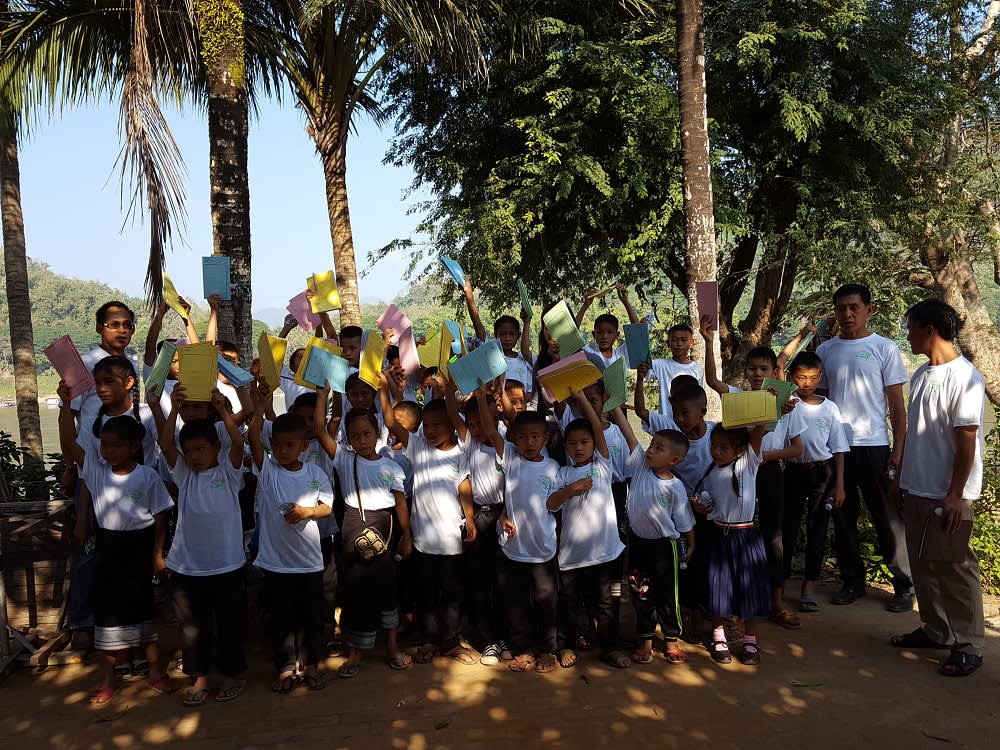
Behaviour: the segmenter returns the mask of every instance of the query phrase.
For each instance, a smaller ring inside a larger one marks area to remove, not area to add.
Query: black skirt
[[[736,616],[745,619],[770,615],[770,588],[767,558],[763,540],[758,530],[754,527],[738,529],[725,529],[713,523],[709,531],[707,563],[708,567],[708,604],[709,614],[714,617]]]
[[[365,560],[360,557],[355,547],[355,540],[363,531],[366,526],[377,530],[384,540],[389,540],[394,510],[366,510],[364,523],[357,508],[346,506],[342,526],[342,551],[340,580],[344,588],[343,628],[359,633],[370,633],[378,630],[382,622],[381,613],[395,610],[397,606],[396,579],[394,552],[392,548],[372,560]]]
[[[154,524],[143,529],[127,531],[114,531],[98,528],[96,534],[95,646],[100,650],[111,651],[127,648],[156,640],[156,632],[153,623],[155,612],[153,577]]]

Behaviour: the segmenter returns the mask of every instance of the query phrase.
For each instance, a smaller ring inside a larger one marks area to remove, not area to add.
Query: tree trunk
[[[714,216],[707,117],[703,19],[704,0],[679,0],[676,13],[679,77],[679,100],[683,179],[683,205],[686,233],[686,289],[692,326],[698,330],[698,317],[695,289],[696,282],[717,279]],[[721,371],[718,342],[713,352],[705,352],[704,356],[712,356],[716,359],[717,371]],[[701,353],[701,337],[695,336],[695,356]]]
[[[760,244],[760,237],[756,234],[749,234],[737,241],[728,263],[723,269],[719,282],[720,290],[720,314],[719,337],[722,361],[732,364],[733,354],[740,340],[734,320],[735,310],[747,287]]]
[[[341,306],[340,319],[341,326],[361,325],[361,314],[356,262],[349,208],[346,178],[346,138],[342,138],[336,127],[330,127],[329,132],[317,131],[315,135],[318,150],[322,159],[328,203],[328,208],[334,263]]]
[[[239,0],[197,0],[194,4],[198,22],[202,55],[207,69],[211,197],[213,233],[213,254],[231,257],[232,301],[221,305],[219,317],[219,336],[236,344],[242,364],[248,367],[253,355],[252,325],[250,200],[248,173],[248,100],[246,92],[244,18]]]
[[[43,460],[43,450],[38,402],[38,393],[25,239],[20,186],[16,125],[13,118],[7,117],[0,127],[3,133],[0,157],[0,209],[2,213],[2,225],[10,336],[14,359],[14,372],[20,444],[26,451],[25,459],[40,466]]]

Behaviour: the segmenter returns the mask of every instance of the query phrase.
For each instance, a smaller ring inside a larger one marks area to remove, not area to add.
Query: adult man
[[[961,325],[955,310],[940,300],[926,300],[912,307],[907,314],[908,337],[913,353],[927,356],[929,361],[918,368],[911,379],[907,439],[898,484],[892,489],[895,497],[902,500],[910,563],[920,611],[921,627],[891,640],[896,647],[951,649],[951,653],[938,670],[946,676],[968,676],[982,665],[984,618],[978,560],[969,546],[974,501],[980,497],[983,471],[983,440],[982,421],[985,385],[983,375],[955,349],[953,342]]]
[[[906,374],[901,352],[894,342],[870,331],[866,324],[872,312],[870,289],[857,283],[841,286],[834,294],[834,309],[840,332],[838,337],[822,343],[816,351],[824,362],[822,386],[841,410],[851,447],[845,458],[845,502],[834,512],[835,546],[843,584],[841,591],[832,598],[832,604],[849,604],[865,594],[865,569],[861,554],[858,527],[862,495],[877,534],[879,551],[891,574],[895,593],[887,608],[892,612],[910,611],[913,605],[903,521],[888,503],[889,477],[896,474],[902,456],[906,426],[902,389]],[[893,434],[893,445],[890,451],[886,419],[887,406]]]
[[[72,648],[87,651],[92,643],[91,634],[94,624],[93,598],[94,592],[94,575],[93,556],[84,550],[74,550],[71,554],[71,582],[67,607],[67,625],[73,633]],[[80,356],[89,371],[103,358],[114,355],[124,356],[135,329],[135,314],[121,301],[109,301],[96,310],[96,331],[100,337],[100,343]],[[71,407],[77,418],[78,430],[89,429],[100,411],[101,403],[95,389],[91,389],[71,402]],[[63,482],[67,489],[75,488],[77,477],[72,468],[68,468]]]

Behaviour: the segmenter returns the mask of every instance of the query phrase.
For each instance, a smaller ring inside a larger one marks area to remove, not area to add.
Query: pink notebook
[[[383,331],[390,328],[394,330],[395,339],[392,343],[400,344],[400,335],[406,330],[412,328],[412,323],[405,313],[393,304],[390,304],[376,322],[379,329]]]
[[[70,387],[70,397],[75,398],[82,395],[95,386],[91,372],[84,363],[79,352],[69,336],[62,336],[44,349],[44,353],[62,379]]]
[[[707,315],[712,317],[712,324],[713,330],[718,330],[719,318],[719,293],[717,281],[705,281],[703,282],[696,282],[696,299],[698,311],[698,319]]]
[[[304,291],[292,298],[286,308],[290,314],[294,316],[298,322],[298,326],[306,333],[310,333],[317,329],[320,325],[320,319],[318,314],[312,312],[311,304]]]

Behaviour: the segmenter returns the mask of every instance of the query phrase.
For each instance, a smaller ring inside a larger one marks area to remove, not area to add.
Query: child
[[[558,483],[560,489],[549,496],[546,505],[551,512],[561,511],[562,523],[559,544],[558,655],[561,667],[572,667],[578,659],[574,649],[578,638],[588,637],[593,616],[584,602],[596,603],[597,632],[603,660],[618,668],[627,668],[630,662],[621,649],[618,599],[613,594],[613,584],[621,582],[621,557],[626,549],[619,536],[618,518],[612,491],[614,468],[605,435],[605,425],[584,393],[574,392],[573,396],[585,418],[575,420],[568,425],[564,433],[565,450],[574,463],[559,470]],[[632,434],[631,445],[637,444]]]
[[[659,413],[669,417],[671,413],[670,393],[673,380],[682,375],[689,375],[695,378],[700,386],[705,384],[705,376],[700,365],[690,358],[693,336],[693,330],[687,324],[677,324],[668,329],[668,343],[671,353],[671,358],[660,358],[652,360],[650,367],[651,378],[657,380],[659,391]]]
[[[558,563],[556,557],[556,519],[546,504],[558,481],[559,464],[541,455],[548,439],[545,417],[539,412],[525,411],[518,415],[510,429],[513,445],[502,439],[488,410],[482,385],[476,392],[483,432],[495,450],[505,477],[504,508],[499,521],[499,542],[505,558],[500,570],[500,584],[509,619],[511,651],[517,656],[507,665],[513,671],[524,672],[533,668],[540,673],[552,672],[558,664],[555,654],[557,646],[557,595]]]
[[[493,326],[493,337],[499,342],[508,366],[506,378],[522,383],[528,402],[534,389],[533,366],[533,358],[531,354],[530,323],[531,316],[522,309],[521,316],[522,325],[514,316],[503,315],[496,319]],[[475,299],[471,278],[467,273],[465,277],[464,297],[477,339],[484,344],[488,339]],[[514,350],[520,341],[520,351]]]
[[[82,545],[94,534],[96,538],[95,648],[100,652],[101,683],[89,698],[92,705],[106,705],[115,694],[115,665],[132,647],[143,647],[149,667],[149,685],[159,694],[172,692],[172,686],[160,670],[155,623],[153,575],[164,575],[163,549],[166,532],[166,512],[173,504],[156,471],[141,463],[145,427],[132,416],[113,416],[100,426],[98,437],[85,439],[83,445],[73,442],[73,423],[68,386],[61,380],[58,390],[60,398],[60,437],[66,447],[70,443],[74,446],[63,454],[68,465],[71,461],[80,469],[83,484],[73,540]],[[102,395],[102,385],[98,381],[97,392]],[[92,529],[91,518],[96,519],[96,527]],[[70,433],[64,435],[67,421]]]
[[[283,414],[276,418],[271,429],[271,456],[266,456],[261,438],[265,394],[257,390],[258,406],[250,423],[248,434],[254,465],[259,473],[258,504],[260,534],[259,549],[255,565],[265,571],[265,588],[272,611],[272,649],[277,678],[271,689],[285,695],[293,689],[296,663],[304,669],[303,680],[312,691],[322,689],[327,683],[318,669],[323,647],[323,559],[317,520],[328,516],[332,513],[333,491],[329,477],[316,465],[305,463],[299,458],[308,446],[306,422],[294,414]]]
[[[400,670],[411,667],[412,659],[399,649],[397,641],[399,614],[396,599],[395,565],[390,549],[394,516],[402,532],[398,547],[398,555],[405,559],[412,551],[409,516],[404,493],[404,472],[397,463],[378,453],[379,424],[370,410],[352,408],[343,421],[350,449],[344,449],[323,429],[317,430],[318,439],[333,461],[345,502],[341,551],[341,579],[345,590],[341,627],[349,649],[347,661],[337,670],[340,678],[354,678],[361,669],[363,651],[373,649],[379,626],[387,632],[387,659],[391,669]],[[366,530],[374,530],[386,545],[373,559],[365,559],[357,543]],[[323,424],[330,391],[328,384],[318,392],[315,407],[316,425]]]
[[[476,525],[467,521],[473,517],[471,484],[465,454],[459,446],[444,400],[432,400],[424,405],[421,428],[412,434],[397,421],[389,402],[388,387],[382,374],[381,395],[385,425],[402,445],[413,466],[413,494],[411,526],[417,573],[419,577],[418,605],[425,641],[418,649],[415,658],[416,663],[429,663],[438,652],[463,664],[474,664],[475,660],[467,648],[463,647],[459,635],[463,589],[462,550],[463,540],[470,543],[476,539]]]
[[[178,512],[176,530],[167,560],[167,566],[171,573],[174,612],[181,625],[184,673],[195,679],[184,695],[184,706],[201,706],[208,697],[208,677],[214,654],[224,681],[214,697],[221,703],[240,697],[246,683],[240,676],[246,670],[245,645],[245,601],[243,569],[246,563],[239,496],[241,486],[244,440],[221,392],[217,389],[213,392],[212,405],[225,427],[228,438],[228,453],[220,460],[221,443],[214,423],[207,420],[188,421],[180,431],[180,444],[184,455],[179,458],[174,435],[180,407],[184,401],[184,389],[179,386],[173,390],[171,410],[158,440],[165,462],[178,489]]]
[[[670,664],[684,663],[688,660],[676,641],[683,631],[677,592],[678,565],[691,559],[695,548],[694,519],[684,485],[673,473],[673,468],[683,460],[688,449],[688,440],[678,430],[662,430],[655,433],[649,446],[644,452],[635,444],[628,458],[627,466],[632,475],[627,507],[630,530],[629,554],[630,582],[635,590],[636,631],[641,643],[632,656],[633,661],[640,664],[651,663],[653,656],[652,640],[658,622],[665,642],[665,657]],[[681,558],[677,542],[683,534],[688,550]]]
[[[359,409],[372,412],[377,418],[382,404],[376,400],[378,392],[365,382],[361,380],[357,372],[348,376],[345,385],[345,393],[350,409]],[[389,442],[389,430],[380,424],[379,429],[379,440],[377,450],[381,451]],[[348,446],[348,441],[346,435],[346,424],[341,424],[338,438],[342,446]]]
[[[775,623],[787,629],[798,629],[802,624],[795,612],[784,607],[783,597],[784,573],[785,568],[783,539],[784,529],[784,481],[781,462],[802,456],[802,435],[806,427],[799,412],[795,409],[796,399],[790,398],[782,407],[782,415],[771,432],[766,433],[762,445],[762,463],[757,474],[756,492],[759,505],[760,532],[765,540],[772,592],[772,618]],[[777,379],[779,373],[776,355],[769,347],[756,347],[749,351],[746,358],[744,374],[752,390],[761,390],[765,379]],[[706,361],[706,380],[711,387],[721,394],[739,392],[739,388],[722,383],[716,375],[714,358],[708,357]],[[714,335],[711,316],[702,316],[700,332],[705,340],[707,349],[711,350]]]
[[[339,338],[340,346],[342,350],[342,357],[347,360],[352,373],[358,371],[364,335],[363,329],[358,326],[346,326],[341,329]]]
[[[706,549],[698,551],[705,559],[708,571],[708,598],[706,605],[714,626],[710,651],[715,662],[728,663],[732,661],[723,624],[728,617],[736,616],[744,620],[745,634],[739,660],[745,665],[758,665],[760,660],[755,619],[770,613],[767,557],[763,540],[753,523],[756,500],[757,472],[763,461],[761,446],[767,425],[759,425],[750,430],[743,428],[724,429],[720,423],[711,432],[712,467],[696,488],[706,491],[714,507],[704,504],[697,493],[692,499],[693,509],[713,522]]]
[[[790,379],[797,387],[796,397],[800,400],[796,410],[802,417],[807,429],[802,433],[803,455],[785,464],[785,508],[783,545],[786,552],[784,563],[784,575],[786,582],[791,573],[791,559],[798,542],[803,509],[806,508],[806,548],[804,577],[798,609],[802,612],[815,612],[819,606],[815,593],[815,583],[819,578],[825,554],[831,510],[827,505],[831,499],[833,508],[841,507],[845,497],[844,478],[844,455],[850,449],[839,408],[834,402],[815,393],[822,375],[822,361],[815,353],[803,352],[793,360],[789,372]]]
[[[588,345],[585,349],[599,358],[604,369],[618,359],[623,357],[627,358],[627,349],[624,343],[617,345],[620,333],[619,319],[610,313],[603,313],[596,318],[592,331],[593,345]],[[619,284],[616,288],[619,299],[625,307],[630,323],[638,323],[641,319],[629,301],[627,287]],[[582,325],[586,313],[600,293],[597,289],[592,289],[587,293],[581,306],[574,317],[577,326]]]

